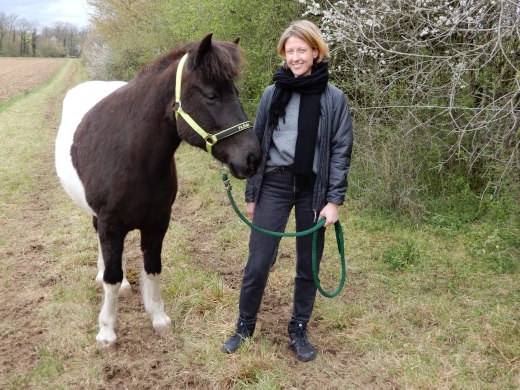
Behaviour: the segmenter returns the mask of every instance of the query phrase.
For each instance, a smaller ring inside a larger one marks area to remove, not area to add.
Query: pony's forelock
[[[179,59],[186,53],[190,53],[190,58],[188,62],[189,69],[200,73],[203,78],[209,80],[214,80],[221,83],[228,82],[234,82],[241,74],[243,70],[243,56],[242,49],[236,44],[223,41],[213,40],[211,49],[203,58],[200,64],[195,65],[196,55],[200,42],[198,41],[189,43],[182,47],[167,53],[141,70],[139,76],[151,73],[159,72],[170,66],[171,63]]]
[[[240,48],[237,44],[220,41],[213,41],[211,50],[204,55],[200,63],[196,64],[196,49],[190,56],[189,69],[200,73],[203,78],[209,80],[213,80],[220,83],[229,82],[233,82],[239,77],[242,72],[242,53]]]

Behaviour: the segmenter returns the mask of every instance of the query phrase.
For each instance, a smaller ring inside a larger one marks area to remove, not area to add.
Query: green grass
[[[480,218],[457,218],[452,214],[423,222],[411,221],[387,214],[365,210],[353,200],[340,209],[347,255],[347,281],[343,293],[333,300],[318,296],[309,335],[319,350],[318,360],[305,364],[297,363],[288,347],[285,332],[291,310],[295,255],[293,238],[282,238],[279,257],[271,273],[255,336],[235,355],[220,354],[219,347],[232,330],[236,319],[241,272],[247,256],[248,230],[229,205],[219,173],[219,164],[203,152],[182,144],[176,155],[180,187],[163,251],[162,289],[166,310],[174,322],[171,338],[157,339],[141,304],[136,282],[141,268],[138,233],[132,233],[127,239],[127,270],[136,293],[119,300],[118,343],[115,353],[104,355],[96,350],[97,316],[102,297],[93,280],[96,274],[97,242],[88,217],[75,207],[62,191],[53,171],[53,144],[64,90],[86,77],[76,62],[69,61],[52,82],[0,112],[1,147],[5,151],[0,168],[0,233],[1,275],[0,292],[31,308],[31,322],[12,311],[0,323],[0,330],[11,336],[2,340],[4,351],[21,360],[13,343],[19,342],[25,355],[33,356],[1,374],[1,388],[140,388],[149,387],[237,389],[360,389],[364,388],[465,389],[514,389],[520,387],[520,322],[519,227],[506,218],[496,221]],[[332,290],[339,280],[339,265],[334,234],[331,229],[326,236],[326,249],[320,277],[325,290]],[[243,182],[232,179],[233,191],[239,207],[243,207]],[[23,280],[16,279],[21,267],[26,273]],[[21,281],[25,288],[14,294]]]

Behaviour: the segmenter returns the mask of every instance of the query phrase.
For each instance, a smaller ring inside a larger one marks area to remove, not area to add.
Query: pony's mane
[[[200,44],[200,41],[191,42],[164,55],[141,70],[137,77],[139,78],[147,75],[159,73],[171,65],[171,63],[179,59],[186,53],[191,53],[187,64],[190,69],[200,73],[203,78],[218,82],[235,81],[240,75],[242,71],[242,49],[236,44],[223,41],[212,40],[212,48],[203,58],[200,64],[195,68],[197,50]]]

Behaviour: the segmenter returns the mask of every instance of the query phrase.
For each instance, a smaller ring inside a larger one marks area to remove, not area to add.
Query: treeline
[[[199,39],[211,30],[217,39],[231,40],[240,35],[247,63],[240,86],[242,102],[252,119],[263,89],[272,82],[273,70],[281,63],[275,51],[278,38],[290,21],[303,18],[311,19],[321,27],[332,49],[331,78],[347,94],[354,118],[356,138],[349,193],[367,207],[391,210],[408,216],[449,221],[456,219],[472,221],[486,215],[506,219],[519,214],[520,152],[519,110],[520,94],[519,50],[520,0],[510,0],[490,3],[486,0],[450,1],[439,4],[431,0],[407,0],[384,2],[376,0],[343,1],[279,0],[157,0],[153,2],[114,0],[88,0],[93,12],[93,30],[86,48],[86,57],[91,78],[130,79],[147,63],[180,43]]]
[[[69,23],[57,22],[52,27],[47,26],[41,27],[38,23],[30,22],[26,19],[14,14],[8,14],[4,12],[0,12],[0,56],[45,57],[77,57],[81,56],[84,43],[89,31],[85,28],[81,29]]]
[[[249,115],[254,116],[256,108],[261,92],[271,81],[273,69],[281,62],[276,53],[276,47],[280,34],[290,21],[298,18],[305,10],[304,6],[292,1],[266,0],[211,0],[207,1],[187,0],[157,0],[152,2],[116,0],[88,0],[93,13],[91,17],[93,33],[86,47],[89,72],[93,78],[116,79],[130,79],[146,64],[162,54],[183,43],[194,40],[199,40],[209,32],[213,32],[215,39],[230,41],[238,37],[245,54],[246,64],[240,86],[240,96]]]

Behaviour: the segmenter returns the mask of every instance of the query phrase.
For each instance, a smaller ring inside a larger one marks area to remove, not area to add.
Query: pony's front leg
[[[102,308],[99,315],[99,331],[96,337],[96,339],[99,348],[103,351],[109,351],[115,348],[117,337],[115,331],[115,327],[117,312],[117,302],[118,292],[121,286],[121,283],[111,284],[103,282],[104,298]]]
[[[105,266],[103,274],[103,285],[104,297],[102,307],[98,317],[99,331],[96,337],[99,348],[104,351],[115,348],[117,337],[115,331],[117,312],[117,304],[118,294],[122,284],[123,277],[122,262],[122,258],[124,239],[126,232],[116,228],[111,228],[108,226],[99,226],[99,241],[103,257]]]
[[[143,270],[141,277],[141,288],[145,309],[150,315],[152,319],[152,323],[153,327],[159,336],[165,337],[171,333],[171,319],[165,314],[164,307],[160,292],[160,274],[149,274]]]
[[[164,337],[171,333],[171,320],[165,313],[160,291],[161,256],[162,246],[162,242],[168,226],[169,220],[169,213],[164,219],[163,225],[159,224],[152,229],[141,229],[141,246],[144,257],[144,269],[141,276],[141,288],[145,309],[151,316],[153,326],[158,335]]]

